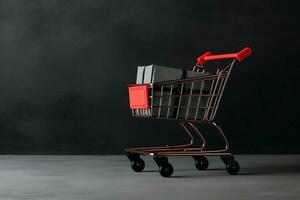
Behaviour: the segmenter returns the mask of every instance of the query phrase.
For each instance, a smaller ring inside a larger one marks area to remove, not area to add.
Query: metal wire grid
[[[234,60],[222,70],[218,69],[215,74],[205,74],[205,75],[192,78],[160,82],[152,84],[149,84],[149,101],[150,105],[148,109],[132,109],[132,117],[174,120],[195,121],[209,122],[214,120],[222,95],[232,68],[236,60]],[[195,71],[200,68],[194,67]]]

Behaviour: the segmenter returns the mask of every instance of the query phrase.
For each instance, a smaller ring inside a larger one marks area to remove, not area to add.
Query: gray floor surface
[[[270,199],[275,200],[300,199],[300,155],[249,155],[235,156],[241,167],[240,175],[230,176],[224,169],[224,165],[218,157],[209,157],[210,165],[207,171],[197,171],[194,166],[193,158],[187,157],[171,157],[170,162],[174,167],[175,171],[172,178],[163,178],[158,174],[156,165],[150,157],[145,157],[146,167],[143,173],[134,173],[130,168],[129,162],[125,156],[4,156],[0,157],[0,200],[30,200],[41,199],[50,200],[54,199],[67,200],[111,200],[125,199],[161,200],[181,199],[185,200],[208,199],[238,199],[242,200],[251,199]]]

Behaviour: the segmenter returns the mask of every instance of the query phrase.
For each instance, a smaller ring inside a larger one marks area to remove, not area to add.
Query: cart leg
[[[140,158],[140,154],[136,153],[127,153],[128,160],[129,159],[132,163],[135,159],[136,160]]]
[[[162,177],[170,177],[172,175],[174,170],[172,165],[168,162],[168,158],[166,157],[160,157],[156,156],[152,158],[155,160],[153,161],[155,161],[159,168],[159,172]]]
[[[145,166],[145,162],[140,158],[140,154],[136,153],[127,153],[127,156],[131,163],[131,168],[136,172],[140,172],[144,170]]]
[[[206,141],[204,137],[201,133],[197,127],[194,123],[189,122],[190,127],[192,127],[194,131],[197,135],[200,140],[201,140],[202,144],[200,148],[202,151],[206,146]]]
[[[231,161],[235,160],[234,156],[230,155],[223,155],[219,157],[221,158],[221,159],[224,163],[226,165]]]
[[[216,150],[219,151],[224,152],[228,150],[229,148],[229,143],[223,131],[219,125],[214,122],[209,123],[212,124],[218,131],[218,132],[222,138],[225,144],[225,148],[222,150]]]

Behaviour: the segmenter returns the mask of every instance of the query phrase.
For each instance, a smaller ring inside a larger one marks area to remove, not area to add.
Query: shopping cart
[[[236,61],[242,61],[252,53],[251,48],[247,47],[237,53],[214,55],[210,52],[207,52],[198,58],[193,70],[197,72],[202,72],[201,76],[184,79],[166,81],[148,84],[131,84],[128,86],[130,107],[132,112],[132,117],[173,120],[177,120],[189,138],[188,142],[183,144],[170,146],[169,145],[163,146],[144,147],[126,148],[127,156],[131,163],[131,167],[134,171],[139,172],[143,171],[145,164],[139,155],[151,155],[159,168],[160,174],[164,177],[170,177],[173,173],[173,167],[168,161],[167,156],[192,156],[195,161],[195,165],[198,170],[206,170],[209,164],[208,159],[204,156],[220,156],[226,167],[227,172],[232,175],[237,174],[240,168],[238,163],[229,151],[229,143],[224,133],[219,125],[214,121],[220,102],[225,87],[232,68]],[[207,150],[207,144],[204,137],[196,126],[197,123],[208,124],[214,126],[224,142],[224,148],[220,149]],[[224,67],[217,69],[215,73],[207,73],[203,65],[208,61],[217,60],[221,59],[232,59],[230,63]],[[194,146],[196,136],[201,142],[201,146]]]

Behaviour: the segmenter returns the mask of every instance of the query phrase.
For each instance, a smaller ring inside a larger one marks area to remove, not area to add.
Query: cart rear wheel
[[[236,175],[239,171],[240,167],[237,161],[233,160],[231,160],[227,163],[229,164],[226,164],[226,169],[228,173],[232,175]]]
[[[131,168],[136,172],[140,172],[144,170],[145,166],[145,162],[140,158],[137,159],[131,162]]]
[[[174,170],[172,165],[169,163],[167,163],[165,164],[159,168],[159,171],[162,177],[170,177],[173,173]]]
[[[195,167],[199,170],[206,170],[208,168],[209,164],[209,162],[207,158],[203,156],[200,157],[199,156],[196,160],[195,158]]]

